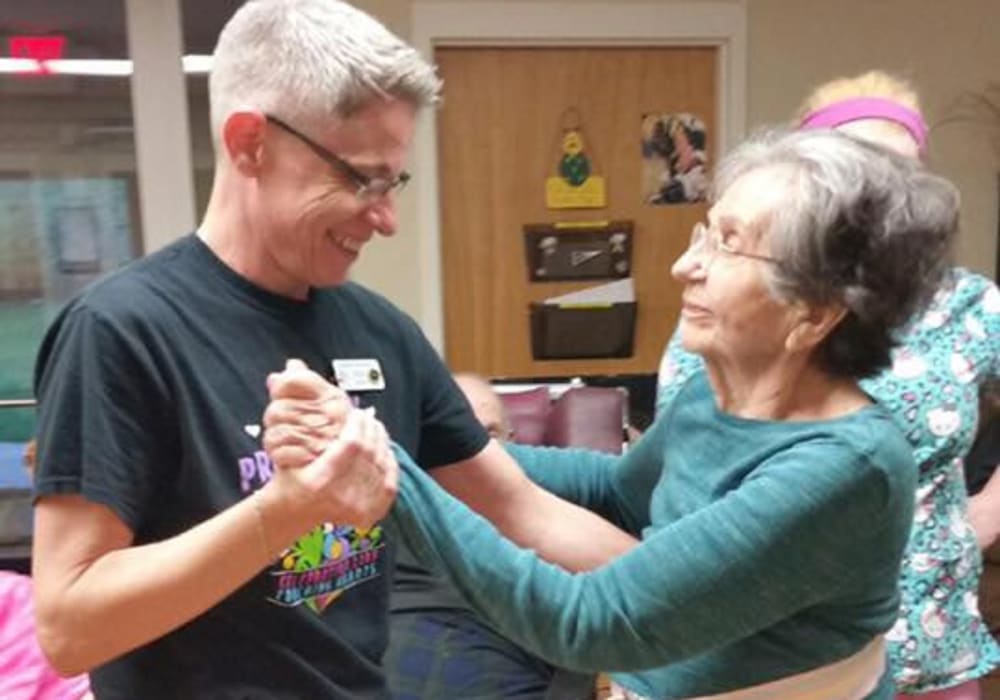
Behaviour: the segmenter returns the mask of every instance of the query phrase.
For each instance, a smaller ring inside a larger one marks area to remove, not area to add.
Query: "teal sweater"
[[[556,664],[586,670],[636,671],[615,676],[619,683],[640,694],[659,699],[717,693],[766,682],[824,665],[853,654],[895,622],[898,602],[896,579],[912,516],[915,469],[905,440],[883,410],[872,406],[840,419],[820,422],[772,422],[741,419],[719,411],[703,371],[683,385],[672,404],[625,457],[615,457],[576,450],[510,448],[532,477],[551,491],[602,514],[643,540],[631,552],[592,572],[572,574],[505,540],[491,525],[444,491],[399,451],[404,476],[390,521],[421,558],[447,573],[473,606],[505,635]],[[872,698],[892,697],[886,677]]]

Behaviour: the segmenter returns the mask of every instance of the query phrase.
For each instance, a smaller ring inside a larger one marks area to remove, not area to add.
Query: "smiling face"
[[[396,225],[394,194],[369,197],[358,196],[359,182],[344,168],[336,168],[321,157],[300,138],[272,123],[266,123],[263,144],[272,158],[260,172],[250,212],[264,253],[269,260],[262,282],[265,287],[296,295],[311,287],[331,286],[343,283],[363,247],[376,234],[393,235]],[[409,103],[397,100],[375,100],[349,117],[332,121],[327,129],[307,135],[317,145],[333,154],[362,176],[394,180],[402,171],[405,157],[413,137],[416,109]]]
[[[709,211],[707,242],[692,245],[673,265],[672,273],[684,286],[679,332],[684,349],[701,355],[710,362],[716,361],[750,367],[767,361],[784,351],[787,335],[795,325],[796,314],[794,307],[775,298],[767,285],[767,266],[776,263],[738,253],[770,257],[767,232],[770,216],[781,206],[788,180],[773,168],[763,168],[745,174],[731,184]],[[721,242],[722,249],[713,250]]]

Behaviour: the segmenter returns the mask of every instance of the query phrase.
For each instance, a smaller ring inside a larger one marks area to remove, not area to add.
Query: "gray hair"
[[[714,188],[721,193],[741,176],[761,168],[777,168],[775,186],[788,188],[782,203],[765,221],[771,255],[782,262],[769,267],[768,282],[776,298],[817,304],[838,303],[848,313],[819,348],[818,360],[827,372],[862,379],[890,365],[890,351],[907,322],[930,302],[949,270],[951,245],[958,229],[959,193],[951,183],[924,170],[920,164],[879,147],[830,130],[800,132],[771,131],[752,138],[729,155],[720,165]]]
[[[442,85],[434,69],[418,52],[367,14],[340,0],[250,0],[233,15],[221,32],[213,56],[213,64],[209,80],[213,140],[217,142],[224,120],[235,110],[252,109],[274,114],[303,127],[317,126],[330,117],[347,117],[377,96],[393,96],[423,107],[436,103]]]

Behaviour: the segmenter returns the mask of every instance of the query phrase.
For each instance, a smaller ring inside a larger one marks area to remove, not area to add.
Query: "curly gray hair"
[[[959,193],[951,183],[926,171],[918,162],[897,155],[879,147],[833,131],[790,132],[779,130],[757,135],[733,151],[721,162],[715,181],[715,192],[722,192],[739,177],[762,168],[776,168],[783,177],[777,177],[774,185],[788,188],[783,204],[764,221],[770,243],[770,254],[781,262],[768,268],[768,283],[776,299],[842,305],[848,312],[819,348],[818,360],[833,375],[866,378],[889,365],[890,352],[906,323],[932,299],[950,267],[950,248],[958,229]]]
[[[233,15],[221,32],[215,51],[209,80],[213,139],[218,140],[223,122],[234,110],[251,109],[277,114],[302,126],[321,126],[317,122],[334,116],[346,117],[376,96],[392,95],[421,107],[436,103],[442,85],[434,69],[418,52],[370,16],[340,0],[250,0]]]

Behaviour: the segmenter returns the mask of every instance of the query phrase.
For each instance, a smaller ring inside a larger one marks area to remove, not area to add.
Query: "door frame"
[[[719,48],[716,101],[721,128],[716,152],[720,155],[742,139],[746,128],[746,67],[747,45],[746,0],[719,1],[683,0],[653,4],[608,0],[604,2],[475,2],[467,0],[423,2],[417,0],[412,7],[412,43],[426,58],[433,60],[434,48],[445,46],[711,46]],[[417,124],[414,140],[414,154],[422,176],[415,179],[420,279],[420,325],[431,343],[442,353],[444,348],[444,322],[436,116],[431,109]]]

